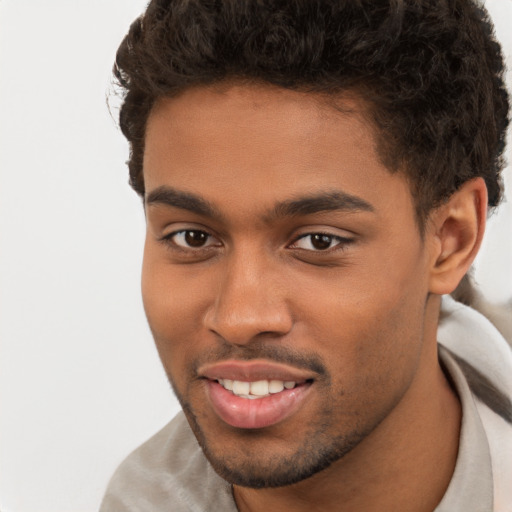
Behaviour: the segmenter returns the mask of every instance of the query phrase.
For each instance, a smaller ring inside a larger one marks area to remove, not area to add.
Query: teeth
[[[269,380],[264,380],[249,382],[226,379],[218,379],[218,382],[226,389],[243,398],[254,399],[264,397],[273,394],[281,392],[285,389],[292,389],[296,386],[296,382],[292,381]]]
[[[260,381],[252,382],[250,385],[250,393],[253,395],[260,396],[264,396],[269,394],[269,382],[266,380],[262,380]]]
[[[234,394],[239,395],[248,395],[250,391],[250,384],[249,382],[239,381],[235,381],[237,380],[233,381],[233,388],[232,390]]]
[[[284,387],[284,381],[272,380],[269,383],[269,392],[272,393],[277,393],[283,391]]]

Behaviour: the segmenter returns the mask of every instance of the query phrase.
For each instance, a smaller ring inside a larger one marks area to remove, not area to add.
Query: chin
[[[368,433],[354,432],[346,436],[331,437],[322,431],[322,426],[317,425],[303,431],[300,440],[294,439],[295,447],[288,443],[284,444],[282,439],[278,440],[264,431],[249,430],[232,433],[230,442],[225,443],[210,440],[218,437],[213,434],[204,434],[208,430],[201,427],[189,407],[185,403],[183,409],[190,425],[206,457],[215,471],[230,484],[255,489],[281,487],[298,483],[322,471],[351,451]]]

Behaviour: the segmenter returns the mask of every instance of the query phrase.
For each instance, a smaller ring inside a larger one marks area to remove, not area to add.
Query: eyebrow
[[[374,208],[371,204],[359,197],[340,191],[332,191],[322,192],[312,195],[284,201],[277,203],[265,217],[267,223],[277,218],[311,215],[311,214],[332,211],[355,212],[375,212]],[[160,204],[189,211],[209,218],[223,218],[221,212],[210,202],[192,193],[178,190],[167,186],[160,186],[149,193],[145,201],[145,205]]]
[[[145,200],[145,205],[156,204],[161,204],[176,208],[182,209],[207,217],[221,217],[220,212],[208,201],[192,193],[181,191],[165,186],[160,186],[149,193]]]
[[[321,192],[313,195],[286,201],[277,204],[271,213],[271,217],[275,217],[298,216],[330,211],[357,212],[367,211],[368,212],[375,212],[374,207],[368,202],[359,197],[340,191],[331,191],[327,192]]]

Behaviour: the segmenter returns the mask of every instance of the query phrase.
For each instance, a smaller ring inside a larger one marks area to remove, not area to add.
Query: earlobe
[[[438,208],[431,214],[429,231],[433,241],[431,259],[429,292],[440,295],[452,293],[471,265],[480,247],[485,228],[487,208],[487,189],[483,178],[477,178],[467,182],[449,198],[447,202]]]

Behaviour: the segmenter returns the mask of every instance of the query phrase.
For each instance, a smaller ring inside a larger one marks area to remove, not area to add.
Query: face
[[[160,100],[153,109],[147,124],[144,167],[147,226],[142,285],[145,310],[163,365],[200,445],[218,473],[232,483],[250,487],[279,486],[299,481],[334,463],[367,439],[409,391],[424,357],[424,313],[427,294],[427,255],[415,221],[413,200],[406,181],[400,173],[391,174],[378,159],[372,129],[364,119],[364,105],[356,99],[340,98],[341,112],[315,96],[266,86],[233,86],[191,89],[176,98]]]

